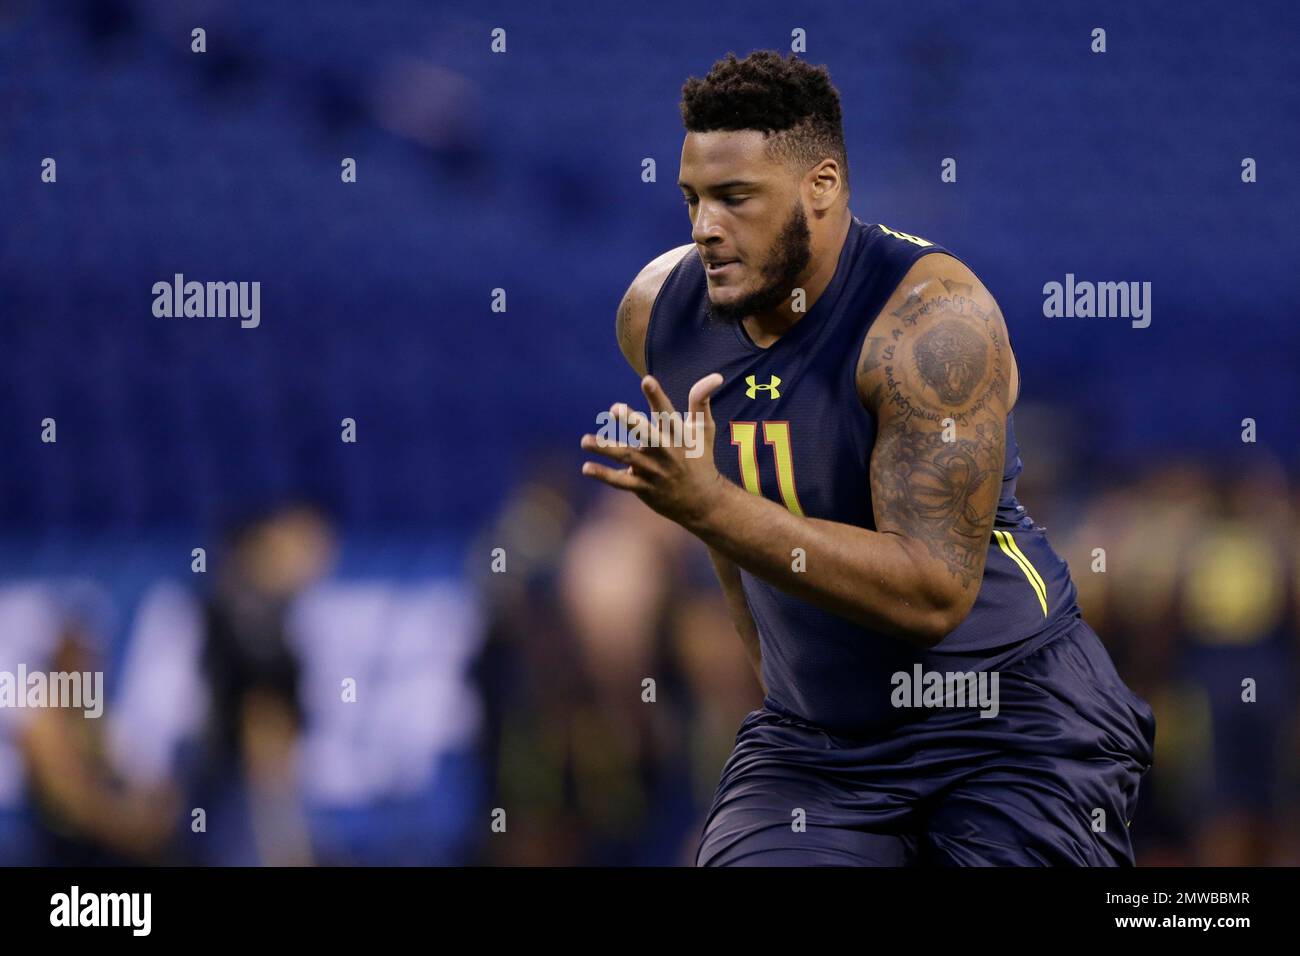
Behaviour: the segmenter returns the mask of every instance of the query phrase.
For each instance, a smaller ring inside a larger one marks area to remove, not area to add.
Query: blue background
[[[1100,472],[1153,453],[1217,456],[1240,448],[1240,419],[1256,418],[1260,444],[1296,462],[1300,318],[1290,290],[1298,256],[1300,64],[1293,4],[1236,7],[927,3],[830,4],[777,10],[737,3],[630,6],[220,3],[17,4],[6,17],[0,58],[0,422],[0,518],[9,528],[204,527],[248,500],[309,491],[335,506],[348,529],[422,528],[461,536],[480,522],[539,452],[578,457],[575,440],[613,398],[636,396],[611,332],[616,301],[641,264],[690,237],[675,182],[681,139],[679,86],[727,51],[788,47],[793,26],[807,30],[809,61],[827,64],[843,98],[856,216],[940,241],[966,259],[1000,300],[1023,371],[1025,399],[1066,406],[1086,423],[1074,439]],[[151,286],[179,271],[189,279],[262,281],[261,328],[240,329],[236,320],[153,317]],[[1070,272],[1082,280],[1152,282],[1153,325],[1140,331],[1121,319],[1044,319],[1042,285]],[[191,26],[206,27],[209,53],[188,52]],[[358,444],[339,442],[341,418],[358,420]],[[58,445],[38,441],[45,416],[58,420]],[[341,157],[357,158],[358,183],[340,182]],[[58,184],[39,181],[44,156],[58,160]],[[1093,26],[1107,29],[1107,53],[1089,52]],[[940,182],[940,160],[957,158],[958,182]],[[490,30],[507,29],[507,54],[490,52]],[[1240,181],[1244,156],[1258,160],[1258,183]],[[642,158],[656,159],[658,182],[641,182]],[[506,289],[508,312],[490,311],[492,289]]]

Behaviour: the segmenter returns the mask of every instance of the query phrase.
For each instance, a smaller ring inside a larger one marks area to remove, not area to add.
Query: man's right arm
[[[665,280],[682,257],[695,247],[687,244],[669,251],[649,263],[636,277],[622,299],[616,316],[616,333],[620,350],[634,371],[642,378],[648,373],[645,364],[645,343],[652,307]],[[768,692],[762,676],[760,647],[757,629],[745,597],[737,564],[710,547],[709,553],[731,617],[763,691]]]
[[[682,257],[695,247],[693,243],[674,248],[659,256],[644,267],[630,285],[619,306],[616,319],[616,333],[620,350],[631,367],[642,379],[647,373],[645,358],[645,343],[652,307],[664,282]]]
[[[738,566],[719,552],[710,547],[708,550],[734,626],[741,639],[760,686],[766,695],[767,691],[762,674],[761,649],[756,625],[744,594]]]

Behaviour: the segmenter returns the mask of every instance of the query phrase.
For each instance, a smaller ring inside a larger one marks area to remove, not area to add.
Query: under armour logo
[[[747,375],[745,380],[748,387],[746,390],[746,398],[755,399],[758,391],[765,390],[769,393],[769,398],[774,399],[779,398],[780,394],[778,387],[781,383],[781,378],[771,374],[769,383],[760,385],[757,383],[755,374]]]

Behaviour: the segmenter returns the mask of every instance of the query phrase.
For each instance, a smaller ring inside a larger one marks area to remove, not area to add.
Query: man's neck
[[[787,332],[810,311],[834,277],[843,245],[846,240],[853,217],[846,206],[842,214],[842,221],[834,231],[829,244],[819,249],[814,239],[810,274],[803,277],[796,287],[804,290],[803,309],[795,312],[793,292],[775,309],[744,318],[741,323],[752,341],[760,347],[767,348]]]

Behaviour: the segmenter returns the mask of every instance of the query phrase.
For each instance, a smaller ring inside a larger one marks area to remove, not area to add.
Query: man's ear
[[[839,197],[843,187],[843,182],[837,162],[829,158],[824,160],[809,172],[811,204],[816,211],[825,211],[831,208]]]

